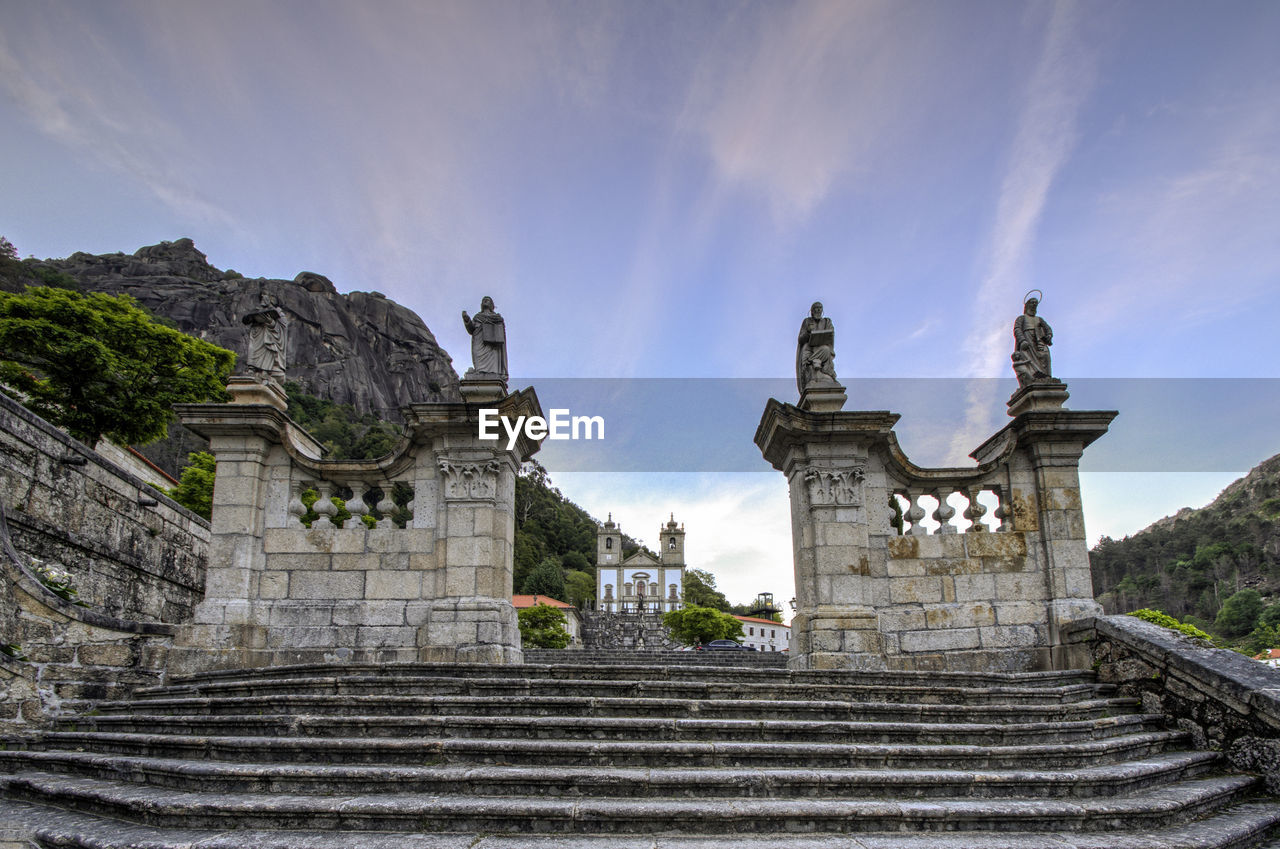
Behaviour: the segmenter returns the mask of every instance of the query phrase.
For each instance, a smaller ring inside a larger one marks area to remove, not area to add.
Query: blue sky
[[[26,256],[119,251],[189,235],[217,267],[288,279],[305,269],[328,275],[342,291],[376,289],[418,311],[463,369],[468,345],[457,313],[490,293],[509,324],[511,370],[529,380],[568,378],[787,378],[793,368],[795,332],[811,301],[822,299],[837,328],[837,368],[842,378],[1007,377],[1010,323],[1030,287],[1046,292],[1041,312],[1055,328],[1054,371],[1063,378],[1275,378],[1280,276],[1280,5],[1273,2],[534,2],[73,2],[0,0],[0,229]],[[599,516],[609,510],[641,538],[672,509],[689,524],[689,559],[712,566],[732,598],[791,591],[784,487],[777,473],[556,473],[552,479]],[[1090,536],[1128,533],[1178,507],[1205,502],[1246,465],[1191,474],[1116,472],[1086,484]],[[927,463],[965,454],[998,424],[1004,400],[984,392],[955,412],[954,439],[912,455]],[[1237,410],[1213,410],[1229,433]]]

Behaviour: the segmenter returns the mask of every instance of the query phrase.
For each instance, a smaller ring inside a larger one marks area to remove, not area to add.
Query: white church
[[[672,518],[659,529],[659,560],[642,549],[623,559],[622,554],[622,532],[610,516],[598,531],[597,558],[597,610],[608,612],[647,612],[662,613],[682,608],[684,569],[684,528]]]

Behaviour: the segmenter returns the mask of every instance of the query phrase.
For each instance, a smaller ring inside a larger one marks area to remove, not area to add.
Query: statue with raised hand
[[[473,365],[463,377],[481,377],[490,376],[499,378],[505,382],[508,377],[508,365],[506,347],[505,324],[501,315],[495,312],[493,299],[485,295],[482,299],[480,312],[472,318],[464,309],[462,316],[465,328],[471,336],[471,346]]]

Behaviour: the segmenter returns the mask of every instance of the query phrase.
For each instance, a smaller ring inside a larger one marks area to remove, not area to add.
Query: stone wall
[[[174,623],[188,621],[203,592],[209,537],[209,524],[133,475],[52,426],[6,396],[0,394],[0,491],[14,548],[21,557],[56,564],[70,572],[81,599],[94,610],[126,620]]]
[[[1121,696],[1141,698],[1144,712],[1164,714],[1172,725],[1192,733],[1194,747],[1222,750],[1236,768],[1264,774],[1271,793],[1280,793],[1280,672],[1235,652],[1210,647],[1204,641],[1128,616],[1112,616],[1081,620],[1063,629],[1073,665],[1097,670],[1099,681],[1116,684]]]
[[[625,613],[601,611],[582,611],[582,641],[584,649],[666,650],[680,649],[681,644],[672,640],[662,622],[662,613]]]

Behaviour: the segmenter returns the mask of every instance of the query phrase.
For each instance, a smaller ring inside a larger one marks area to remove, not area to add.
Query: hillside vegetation
[[[1210,505],[1199,509],[1185,509],[1119,541],[1104,537],[1090,554],[1095,595],[1109,613],[1124,613],[1143,608],[1157,609],[1204,629],[1223,640],[1240,640],[1257,629],[1266,610],[1280,599],[1280,455],[1270,458],[1225,489]]]

